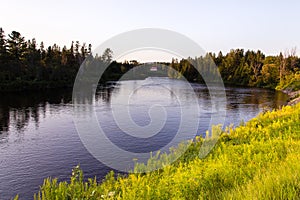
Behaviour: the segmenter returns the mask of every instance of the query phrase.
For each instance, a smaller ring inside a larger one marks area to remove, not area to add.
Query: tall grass
[[[46,178],[40,190],[33,198],[38,200],[59,199],[300,199],[300,104],[292,107],[287,105],[280,110],[267,112],[234,129],[229,127],[224,131],[209,155],[202,159],[199,158],[199,151],[204,139],[198,137],[193,141],[188,141],[190,147],[173,165],[167,165],[161,170],[147,173],[132,173],[125,176],[115,176],[113,172],[109,173],[102,183],[97,183],[95,179],[90,179],[84,183],[82,171],[77,167],[73,169],[70,182],[57,182],[57,179]],[[136,163],[135,172],[146,169],[150,169],[156,164],[162,165],[182,151],[188,143],[183,143],[172,149],[170,154],[154,155],[146,165]],[[214,139],[206,138],[207,142]]]

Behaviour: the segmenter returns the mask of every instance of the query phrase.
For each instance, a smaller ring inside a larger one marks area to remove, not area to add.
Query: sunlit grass
[[[229,127],[222,134],[216,145],[207,157],[199,159],[199,151],[204,139],[198,137],[193,141],[186,142],[171,150],[171,154],[154,155],[146,165],[136,163],[135,172],[151,169],[156,165],[162,166],[185,149],[187,143],[191,144],[188,150],[174,164],[165,166],[162,170],[146,173],[133,173],[126,176],[115,176],[113,172],[109,173],[102,183],[97,183],[96,179],[89,179],[87,182],[83,181],[83,175],[79,167],[74,168],[70,182],[59,182],[55,179],[47,178],[39,191],[33,199],[151,199],[300,199],[300,104],[292,107],[288,106],[276,111],[267,112],[234,129]]]

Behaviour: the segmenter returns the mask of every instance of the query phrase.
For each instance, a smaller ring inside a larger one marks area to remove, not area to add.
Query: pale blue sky
[[[141,28],[163,28],[179,32],[194,40],[207,51],[217,52],[221,50],[227,53],[231,48],[260,49],[268,55],[272,55],[296,46],[298,55],[300,51],[300,1],[295,0],[275,1],[251,0],[247,1],[239,0],[229,0],[219,1],[215,0],[199,1],[146,0],[102,1],[98,0],[92,1],[60,1],[56,0],[48,1],[37,0],[15,1],[7,1],[1,0],[0,25],[7,34],[14,30],[18,31],[28,39],[35,37],[38,42],[44,41],[46,45],[58,44],[70,46],[71,40],[90,43],[95,47],[111,37],[125,31]]]

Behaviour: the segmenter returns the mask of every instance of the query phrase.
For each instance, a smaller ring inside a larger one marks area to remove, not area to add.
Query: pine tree
[[[4,31],[1,27],[0,30],[0,62],[6,61],[5,60],[7,55],[7,51],[6,42]]]
[[[24,54],[26,50],[26,45],[27,47],[24,37],[22,37],[20,33],[15,31],[12,31],[12,33],[8,35],[9,37],[8,41],[7,39],[8,48],[8,52],[11,59],[16,61],[20,61],[24,58]]]

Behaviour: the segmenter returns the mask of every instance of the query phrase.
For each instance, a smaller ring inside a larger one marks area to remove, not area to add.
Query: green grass
[[[300,199],[300,104],[292,106],[287,106],[277,111],[267,112],[234,129],[229,127],[224,131],[211,152],[203,159],[199,159],[199,150],[204,141],[200,136],[193,141],[189,141],[190,146],[183,156],[171,165],[167,165],[163,169],[147,173],[133,173],[126,176],[115,176],[113,172],[109,173],[102,183],[97,183],[95,179],[90,179],[84,183],[82,171],[77,167],[73,169],[70,182],[59,182],[55,179],[47,178],[34,199],[150,199]],[[170,154],[155,155],[149,161],[147,165],[137,164],[135,171],[150,169],[156,164],[162,165],[182,151],[188,143],[183,143],[172,149]],[[206,142],[213,140],[206,137]]]

